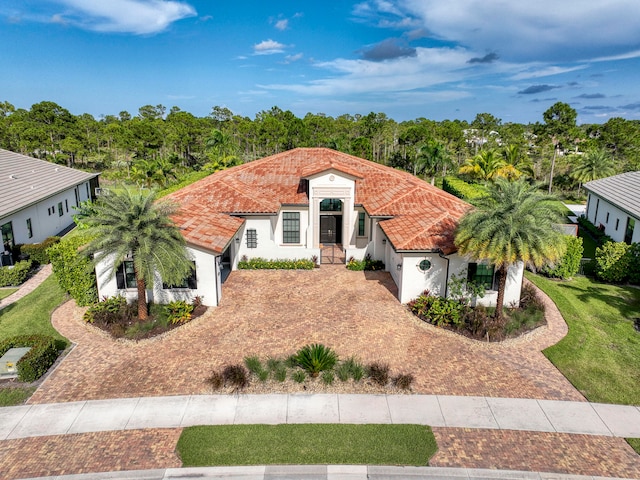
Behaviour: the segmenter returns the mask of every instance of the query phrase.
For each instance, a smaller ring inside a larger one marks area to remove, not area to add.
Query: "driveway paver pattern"
[[[535,471],[636,479],[640,477],[640,457],[624,439],[601,436],[505,430],[488,430],[461,428],[433,428],[439,449],[430,462],[430,466],[476,468],[489,469]]]
[[[0,478],[7,480],[33,477],[130,470],[142,470],[171,467],[180,467],[182,464],[175,451],[176,445],[182,429],[148,429],[127,431],[87,433],[79,434],[27,438],[0,442]]]
[[[397,301],[395,285],[387,272],[351,272],[340,266],[324,266],[312,271],[233,271],[224,286],[222,303],[192,322],[159,338],[139,342],[115,341],[81,320],[83,310],[68,302],[55,311],[52,318],[54,326],[77,345],[30,399],[30,403],[47,403],[108,398],[212,393],[205,381],[210,372],[226,364],[241,363],[245,356],[286,356],[307,343],[322,343],[335,349],[341,357],[356,356],[364,362],[388,362],[393,372],[411,373],[416,378],[412,389],[417,393],[450,395],[508,397],[584,401],[583,397],[539,351],[559,341],[566,332],[566,326],[550,299],[549,325],[519,340],[497,344],[473,341],[434,327],[419,320]]]

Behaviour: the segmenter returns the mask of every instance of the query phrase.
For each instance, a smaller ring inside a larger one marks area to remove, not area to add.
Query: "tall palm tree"
[[[564,253],[564,243],[562,233],[553,226],[560,221],[563,209],[562,205],[551,196],[541,193],[537,188],[522,180],[512,182],[498,178],[488,189],[488,195],[479,199],[476,203],[476,208],[462,218],[456,231],[455,242],[460,254],[469,256],[475,259],[488,261],[496,267],[498,276],[498,295],[494,319],[502,322],[504,297],[508,268],[520,261],[539,268],[549,262],[558,260]]]
[[[569,175],[581,184],[609,176],[614,174],[614,165],[612,157],[604,150],[600,149],[591,150],[582,155],[577,166],[573,168]]]
[[[140,321],[148,319],[146,296],[146,286],[153,286],[155,273],[159,273],[163,281],[169,284],[179,284],[188,276],[193,267],[184,239],[170,217],[178,209],[177,205],[164,201],[155,202],[155,192],[126,190],[110,191],[89,208],[81,209],[81,215],[85,215],[84,221],[89,227],[89,232],[95,237],[84,250],[85,254],[94,256],[94,262],[97,266],[106,260],[109,275],[111,279],[127,256],[133,259],[137,289],[138,317]]]
[[[504,163],[502,167],[498,169],[497,176],[513,180],[522,177],[523,175],[533,177],[533,166],[531,161],[521,154],[520,146],[516,145],[507,145],[501,152]]]

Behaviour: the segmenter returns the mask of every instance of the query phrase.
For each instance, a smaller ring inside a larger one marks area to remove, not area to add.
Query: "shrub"
[[[336,370],[336,374],[341,381],[347,381],[350,377],[350,373],[349,366],[344,362],[338,366]]]
[[[50,258],[48,252],[47,253],[48,248],[56,244],[60,241],[60,237],[53,236],[55,237],[49,237],[41,243],[33,244],[24,244],[21,248],[21,254],[25,254],[29,256],[29,259],[40,264],[46,264],[50,263]]]
[[[25,335],[9,338],[0,343],[0,356],[7,352],[10,348],[19,347],[32,347],[17,363],[18,379],[24,382],[31,382],[36,380],[46,373],[55,362],[58,356],[58,351],[53,337],[41,335]]]
[[[413,375],[409,374],[399,374],[393,378],[392,382],[394,386],[400,389],[405,390],[409,390],[414,380]]]
[[[459,301],[441,298],[442,297],[431,295],[427,290],[416,299],[407,304],[412,313],[424,320],[437,326],[450,325],[457,325],[461,323],[463,314],[465,309],[465,305]]]
[[[257,375],[264,370],[262,364],[260,360],[257,356],[253,356],[249,357],[245,357],[244,362],[245,367],[252,373]]]
[[[640,243],[633,243],[628,250],[626,255],[628,256],[629,266],[629,282],[638,285],[640,284]]]
[[[243,258],[238,263],[238,269],[300,269],[309,270],[314,269],[316,265],[312,260],[306,259],[286,259],[268,260],[258,257],[247,259]]]
[[[368,366],[368,374],[372,381],[380,386],[384,386],[388,383],[389,379],[389,372],[390,368],[388,364],[379,363],[375,362]]]
[[[520,301],[519,307],[524,310],[539,310],[543,312],[545,311],[544,303],[537,294],[536,288],[532,284],[528,283],[524,283],[521,290]]]
[[[0,267],[0,287],[9,286],[16,286],[22,284],[27,278],[32,266],[32,260],[24,260],[15,263],[13,266]]]
[[[212,390],[217,390],[221,389],[224,383],[224,379],[222,374],[221,373],[217,371],[213,371],[211,375],[206,379],[206,383],[207,383],[214,389]]]
[[[88,323],[99,323],[105,325],[109,325],[119,323],[126,323],[131,321],[136,316],[137,312],[135,305],[129,305],[124,297],[120,296],[105,298],[101,301],[91,306],[84,314],[83,320]]]
[[[325,385],[329,385],[333,384],[334,380],[334,376],[333,372],[329,371],[325,371],[322,375],[322,380]]]
[[[473,203],[474,200],[486,195],[486,188],[480,185],[470,184],[462,180],[455,177],[448,176],[443,179],[443,190],[457,197]]]
[[[573,277],[579,272],[580,264],[583,254],[583,241],[582,237],[576,237],[567,235],[565,238],[566,250],[564,255],[556,265],[548,265],[540,269],[542,273],[550,277],[565,279],[569,279]]]
[[[90,305],[98,300],[95,273],[91,260],[80,252],[81,247],[90,241],[91,237],[84,234],[66,238],[49,248],[48,252],[57,281],[62,290],[69,294],[80,306]]]
[[[329,348],[321,344],[313,344],[305,346],[298,351],[296,355],[296,359],[297,365],[304,369],[313,377],[317,377],[321,371],[329,370],[333,368],[336,363],[338,358],[336,353]]]
[[[614,282],[618,283],[627,280],[629,272],[630,257],[626,254],[630,246],[623,242],[608,242],[600,247],[596,248],[596,275],[601,279],[608,282]]]
[[[236,390],[238,390],[246,387],[249,383],[247,370],[241,365],[229,365],[224,368],[222,374],[224,381],[225,385],[230,385]]]
[[[614,241],[611,237],[605,234],[603,229],[598,228],[585,217],[581,216],[577,220],[580,227],[587,231],[594,239],[599,246],[601,246],[607,242]]]
[[[351,357],[340,365],[345,367],[347,371],[348,377],[350,377],[357,382],[361,380],[364,376],[365,370],[362,364],[357,361],[354,357]]]
[[[273,375],[276,381],[280,382],[284,382],[286,379],[287,374],[287,370],[283,363],[282,365],[278,366],[273,372]]]
[[[168,321],[172,324],[183,324],[188,322],[191,320],[194,307],[192,304],[189,304],[182,300],[179,300],[168,303],[166,307],[168,314]]]
[[[370,254],[367,254],[363,260],[357,260],[356,261],[354,257],[350,257],[347,263],[347,269],[354,271],[382,271],[385,269],[385,265],[382,261],[378,260],[373,260]]]
[[[306,377],[305,373],[301,370],[298,370],[294,372],[292,376],[293,380],[298,383],[302,383],[305,381]]]

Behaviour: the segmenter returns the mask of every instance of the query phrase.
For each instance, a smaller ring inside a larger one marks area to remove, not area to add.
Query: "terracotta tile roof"
[[[347,154],[324,148],[298,148],[213,174],[168,196],[182,205],[182,213],[174,219],[184,230],[187,241],[220,253],[242,225],[243,220],[227,215],[256,213],[277,214],[283,204],[309,204],[303,178],[331,169],[356,177],[355,203],[362,205],[371,216],[389,216],[394,217],[379,224],[396,250],[413,250],[420,251],[441,249],[446,253],[454,252],[453,233],[458,220],[471,206],[465,202],[407,173]]]

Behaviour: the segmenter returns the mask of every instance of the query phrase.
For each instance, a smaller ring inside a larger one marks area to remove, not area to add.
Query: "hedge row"
[[[55,344],[55,338],[42,335],[24,335],[10,338],[0,342],[0,356],[4,355],[10,348],[21,347],[31,347],[31,350],[19,360],[16,366],[19,380],[25,382],[31,382],[36,380],[46,373],[56,360],[58,356],[58,351]]]
[[[457,197],[470,202],[486,195],[486,188],[480,185],[470,184],[462,180],[455,177],[445,177],[443,180],[443,190]]]
[[[608,242],[612,242],[613,240],[611,237],[604,233],[604,230],[597,227],[590,221],[585,217],[581,216],[577,218],[579,226],[586,230],[594,239],[599,246],[601,246]]]
[[[578,274],[583,253],[583,241],[582,237],[577,237],[566,235],[565,238],[566,250],[564,255],[557,264],[551,266],[549,265],[542,268],[540,272],[552,278],[569,279]]]
[[[314,261],[306,259],[292,259],[294,260],[285,259],[267,260],[259,257],[248,259],[243,259],[238,262],[238,269],[302,269],[309,270],[314,269],[316,265]]]
[[[13,266],[0,267],[0,287],[11,286],[17,286],[23,283],[26,279],[32,267],[33,262],[30,260],[24,260],[15,263]]]
[[[607,282],[618,283],[629,282],[633,284],[640,284],[640,243],[634,243],[630,245],[623,242],[607,242],[600,247],[596,248],[595,262],[596,264],[596,276],[602,280]]]
[[[74,299],[79,306],[86,306],[95,303],[98,299],[97,294],[95,272],[91,260],[80,252],[81,247],[88,243],[91,238],[85,234],[81,234],[65,238],[60,242],[53,246],[48,250],[54,273],[60,287]]]
[[[25,244],[20,247],[20,253],[24,255],[28,255],[30,260],[32,260],[42,265],[50,263],[50,259],[48,254],[47,249],[60,241],[60,237],[53,236],[46,239],[41,243],[33,244]]]

